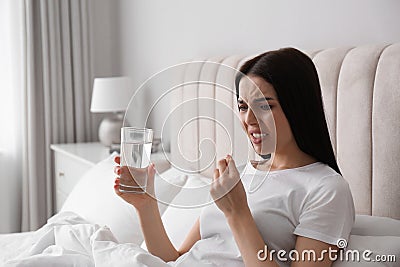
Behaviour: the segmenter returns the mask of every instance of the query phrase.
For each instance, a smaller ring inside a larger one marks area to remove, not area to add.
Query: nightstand
[[[62,205],[73,188],[83,175],[92,167],[102,160],[109,156],[109,149],[100,143],[71,143],[69,144],[54,144],[50,146],[54,153],[54,168],[55,172],[54,176],[55,190],[55,203],[57,212],[61,209]]]
[[[56,212],[60,211],[63,204],[70,193],[81,178],[88,170],[110,155],[108,146],[106,147],[100,143],[96,142],[97,143],[81,143],[59,144],[52,144],[50,147],[54,154],[54,178],[53,176],[55,187],[55,202]],[[169,162],[165,159],[165,155],[161,153],[151,153],[151,161],[155,163],[157,172],[161,173],[170,167]]]

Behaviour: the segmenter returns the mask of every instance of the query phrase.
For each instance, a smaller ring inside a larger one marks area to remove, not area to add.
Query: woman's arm
[[[232,214],[227,217],[227,222],[231,229],[241,254],[246,267],[251,266],[279,266],[270,255],[270,252],[264,244],[262,237],[259,232],[250,211],[249,210],[241,214]],[[296,240],[295,250],[297,251],[298,259],[292,261],[291,267],[328,267],[332,265],[332,261],[336,255],[338,248],[332,245],[313,239],[301,236],[298,236]],[[287,260],[290,260],[289,255],[280,255]]]
[[[189,251],[196,242],[201,239],[200,230],[200,225],[199,218],[198,218],[190,231],[183,242],[179,250],[178,251],[180,255],[181,255]]]
[[[131,174],[127,169],[126,166],[115,166],[114,172],[121,177],[116,178],[114,187],[115,193],[131,205],[135,207],[137,213],[148,251],[152,254],[161,258],[166,262],[176,260],[180,255],[189,250],[196,241],[200,239],[199,225],[198,220],[196,223],[183,244],[184,245],[178,252],[175,248],[168,237],[162,222],[156,199],[154,197],[154,181],[155,169],[153,164],[150,164],[148,171],[148,183],[146,193],[142,194],[123,193],[119,191],[120,179],[132,179]],[[120,165],[120,157],[116,156],[115,162]]]
[[[296,240],[295,250],[299,253],[299,260],[292,262],[291,266],[296,267],[303,267],[307,266],[314,267],[328,267],[332,265],[333,261],[337,255],[338,250],[339,250],[337,246],[331,245],[324,242],[302,236],[298,236]],[[315,252],[315,259],[312,254],[309,261],[308,255],[310,251]],[[302,253],[306,251],[308,253]],[[301,255],[305,255],[304,257]]]
[[[262,261],[258,259],[259,251],[264,250],[265,246],[264,240],[259,232],[247,203],[246,193],[242,184],[239,173],[232,158],[228,155],[225,161],[225,159],[218,161],[218,168],[214,172],[214,180],[211,186],[210,192],[217,206],[224,214],[226,218],[242,257],[244,263],[246,267],[255,266],[279,266],[273,259],[269,257],[269,251],[266,251],[266,260]]]
[[[264,240],[259,232],[254,220],[249,209],[238,212],[234,212],[226,216],[228,224],[233,234],[236,243],[238,247],[246,267],[253,266],[279,266],[273,259],[269,254],[269,251],[265,246]],[[262,259],[266,260],[260,260],[259,256]],[[259,253],[260,250],[263,253]]]
[[[160,214],[158,210],[158,205],[155,203],[155,207],[138,212],[140,222],[142,230],[144,235],[147,248],[150,253],[163,259],[165,262],[174,261],[181,255],[185,253],[190,250],[194,243],[200,240],[199,219],[196,222],[188,234],[181,247],[178,251],[175,249],[168,236],[163,225]]]
[[[163,225],[158,207],[156,200],[150,204],[145,209],[137,210],[137,212],[147,248],[150,253],[161,258],[166,262],[176,260],[180,255],[171,242],[167,234]]]

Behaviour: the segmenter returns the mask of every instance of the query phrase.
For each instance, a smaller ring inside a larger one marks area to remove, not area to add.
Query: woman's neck
[[[278,154],[272,155],[272,163],[270,170],[278,170],[295,168],[300,167],[311,164],[317,162],[317,160],[311,156],[303,152],[300,153],[296,155]]]
[[[271,154],[271,158],[267,161],[256,165],[254,167],[260,170],[271,170],[269,171],[288,169],[300,167],[311,164],[317,162],[315,158],[305,153],[297,147],[290,149],[285,149],[283,153],[283,151],[277,151]]]

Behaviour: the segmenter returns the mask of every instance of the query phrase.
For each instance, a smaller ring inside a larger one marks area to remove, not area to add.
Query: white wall
[[[394,0],[304,0],[300,1],[278,0],[250,0],[244,1],[216,0],[153,0],[149,1],[137,0],[113,0],[111,12],[114,20],[110,21],[116,41],[114,42],[111,63],[120,74],[132,77],[135,89],[153,74],[169,66],[196,58],[203,59],[218,55],[253,54],[286,46],[292,46],[302,49],[310,50],[341,46],[352,46],[375,43],[390,43],[400,41],[400,1]]]
[[[119,22],[118,18],[119,14],[119,5],[114,4],[114,1],[106,0],[90,0],[90,30],[92,46],[91,52],[92,60],[92,70],[95,77],[115,76],[120,74],[121,61],[120,58],[121,54],[118,52],[120,41],[118,38],[118,32]]]
[[[245,1],[225,0],[204,0],[200,1],[190,0],[153,0],[149,1],[135,0],[118,0],[113,2],[116,6],[118,31],[119,46],[114,52],[119,55],[121,66],[121,73],[131,75],[137,86],[152,74],[168,66],[197,57],[204,58],[216,55],[250,54],[287,46],[293,46],[304,49],[317,49],[347,45],[352,46],[373,43],[387,43],[400,41],[400,0],[304,0],[300,1],[278,0],[249,0]]]
[[[97,77],[103,77],[118,76],[121,72],[121,66],[120,53],[117,53],[120,41],[117,37],[119,21],[115,18],[118,16],[118,5],[114,5],[114,1],[106,0],[89,0],[89,14],[91,51],[91,68],[93,79]],[[93,120],[93,126],[96,132],[102,119],[108,114],[100,113],[91,113]]]

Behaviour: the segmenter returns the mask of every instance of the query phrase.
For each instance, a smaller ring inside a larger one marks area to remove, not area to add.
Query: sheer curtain
[[[20,68],[20,56],[17,51],[21,48],[18,11],[17,7],[12,0],[0,1],[0,35],[1,37],[0,46],[0,123],[1,127],[0,132],[0,215],[2,219],[0,221],[0,233],[17,232],[21,229],[21,181],[22,176],[21,161],[21,129],[20,117],[21,113],[20,106],[21,99],[20,82],[18,72]]]
[[[2,154],[10,156],[15,153],[19,158],[7,167],[6,172],[2,172],[2,178],[9,168],[14,168],[18,170],[13,178],[6,176],[6,180],[13,179],[19,180],[15,186],[15,197],[12,192],[7,193],[8,199],[12,197],[17,199],[13,209],[20,210],[20,217],[16,216],[20,221],[21,231],[35,230],[46,222],[47,218],[53,214],[53,187],[50,144],[55,143],[80,142],[92,141],[96,139],[97,133],[96,121],[92,117],[89,110],[93,77],[91,67],[89,21],[89,7],[88,0],[6,0],[15,14],[12,32],[18,32],[18,45],[12,48],[15,57],[9,60],[18,62],[9,70],[16,75],[14,84],[10,85],[12,96],[8,95],[0,100],[0,105],[7,102],[16,112],[7,112],[6,120],[15,124],[10,126],[8,135],[14,135],[18,139],[13,146],[6,147]]]

